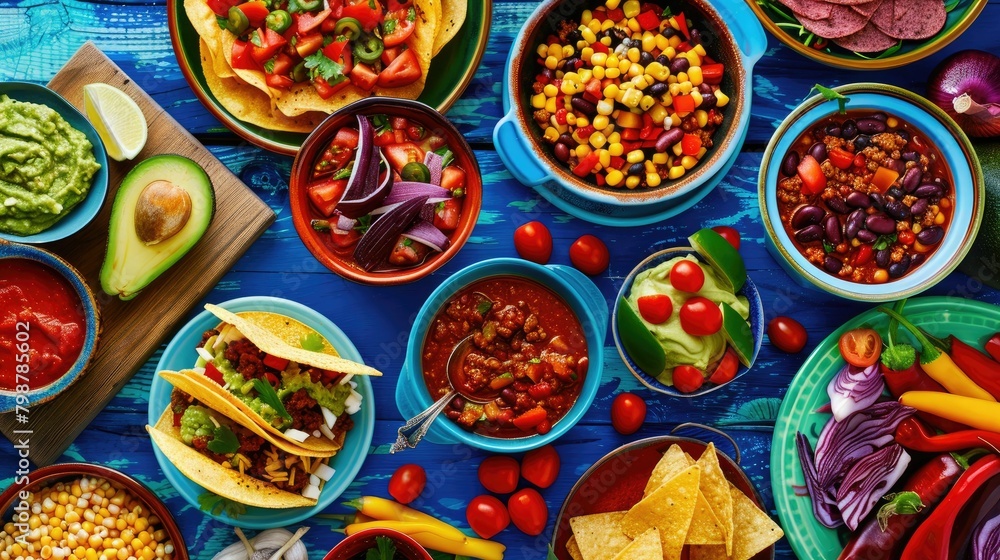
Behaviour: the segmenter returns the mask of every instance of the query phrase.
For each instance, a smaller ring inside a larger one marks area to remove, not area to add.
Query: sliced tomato
[[[345,79],[331,86],[324,78],[316,76],[318,77],[313,78],[313,85],[320,97],[324,99],[327,99],[331,97],[337,92],[351,84],[350,81]]]
[[[313,31],[318,26],[328,19],[332,12],[329,8],[314,14],[306,12],[300,13],[298,15],[296,26],[299,35],[306,35]]]
[[[254,60],[261,64],[270,59],[287,44],[287,40],[280,34],[266,27],[255,29],[260,45],[253,44],[253,40],[251,40],[251,54]]]
[[[265,73],[265,82],[269,87],[277,89],[286,89],[291,87],[295,82],[289,76],[269,73]]]
[[[834,166],[840,169],[846,169],[852,166],[854,161],[854,154],[851,153],[841,148],[834,148],[828,151],[828,158]]]
[[[419,61],[415,53],[412,49],[405,50],[394,60],[379,74],[378,85],[382,87],[391,88],[400,87],[411,84],[419,79],[422,75],[422,71],[419,65]]]
[[[797,168],[797,172],[802,182],[801,189],[803,193],[810,195],[815,195],[821,193],[826,187],[827,181],[819,162],[811,155],[806,154],[801,160]]]
[[[370,32],[382,21],[383,11],[381,2],[370,0],[347,0],[340,13],[339,18],[350,17],[357,19],[364,30]]]
[[[459,189],[464,189],[466,182],[466,175],[463,169],[453,166],[449,166],[442,169],[441,186],[447,189],[453,193]]]
[[[335,208],[341,199],[346,188],[347,183],[347,179],[332,180],[334,179],[328,179],[309,186],[307,192],[310,199],[318,211],[327,217],[332,216]]]
[[[339,130],[331,142],[331,146],[339,148],[344,148],[353,149],[357,147],[359,143],[359,133],[357,129],[345,127]]]
[[[335,41],[323,47],[323,54],[332,60],[338,60],[345,50],[350,41],[346,40]]]
[[[265,354],[265,356],[262,362],[265,366],[269,367],[278,371],[284,371],[287,367],[290,360],[269,354]]]
[[[334,245],[339,248],[344,249],[352,247],[360,239],[361,235],[357,230],[353,229],[345,231],[334,228],[331,228],[331,239]]]
[[[450,232],[457,228],[461,215],[461,206],[459,200],[452,198],[438,203],[434,216],[433,225],[440,230],[444,232]]]
[[[404,8],[387,14],[383,29],[386,30],[383,35],[383,42],[385,47],[393,47],[402,44],[413,32],[415,28],[415,12],[413,8]]]
[[[226,384],[225,383],[223,376],[219,369],[212,363],[208,362],[205,366],[205,376],[214,381],[221,386]]]
[[[230,8],[239,4],[240,4],[240,0],[207,0],[208,7],[218,16],[224,18],[228,18],[228,13]]]
[[[320,33],[317,32],[306,35],[299,36],[294,47],[299,56],[304,58],[313,54],[323,48],[324,36]]]
[[[391,167],[398,173],[402,173],[402,169],[407,163],[416,162],[423,162],[426,153],[418,146],[414,143],[410,142],[403,142],[382,146],[382,150]]]
[[[738,357],[732,347],[729,347],[716,367],[710,376],[709,381],[716,384],[722,384],[732,380],[739,369],[739,362]]]
[[[684,155],[693,156],[698,154],[702,146],[702,141],[699,136],[692,134],[686,134],[682,137],[681,144],[682,152]]]
[[[404,48],[396,46],[398,47],[384,48],[383,52],[380,58],[384,66],[390,65],[399,55]]]
[[[296,61],[289,55],[283,52],[277,55],[273,60],[273,64],[270,73],[271,74],[287,76],[295,65]]]
[[[874,365],[880,358],[883,343],[878,332],[870,328],[858,328],[846,332],[840,337],[838,345],[841,355],[848,363],[854,366],[864,368]]]
[[[269,13],[269,10],[266,3],[260,0],[251,0],[253,1],[241,3],[237,6],[247,18],[249,22],[249,26],[255,28],[263,27],[265,19]]]
[[[369,66],[362,63],[357,63],[353,68],[350,74],[351,83],[360,88],[366,91],[370,91],[375,85],[378,79],[378,74]]]
[[[252,56],[252,52],[251,45],[247,41],[235,40],[232,47],[231,54],[232,65],[234,69],[255,70],[259,70],[260,66]]]

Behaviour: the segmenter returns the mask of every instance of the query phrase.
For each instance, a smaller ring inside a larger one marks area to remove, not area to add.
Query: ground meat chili
[[[713,146],[715,133],[722,123],[729,98],[721,89],[725,69],[704,46],[705,36],[683,12],[633,0],[608,0],[606,4],[583,12],[580,18],[558,22],[550,35],[536,48],[538,71],[531,86],[530,101],[533,122],[542,132],[542,140],[552,146],[552,155],[577,176],[611,188],[657,187],[665,182],[679,179],[698,164]]]
[[[556,294],[540,284],[526,279],[506,276],[483,279],[470,285],[449,300],[433,320],[423,345],[422,360],[425,382],[434,400],[443,396],[451,389],[446,369],[449,357],[456,345],[468,336],[473,335],[471,349],[463,362],[459,390],[468,394],[493,399],[481,406],[456,396],[445,412],[446,416],[468,430],[487,436],[509,438],[547,433],[557,421],[563,417],[579,396],[588,366],[586,338],[579,320],[567,304]]]
[[[851,111],[820,120],[799,138],[782,160],[777,187],[777,198],[782,224],[799,252],[818,268],[849,281],[861,283],[882,283],[900,278],[925,262],[944,237],[953,213],[954,195],[950,173],[943,156],[922,133],[900,118],[881,112]]]

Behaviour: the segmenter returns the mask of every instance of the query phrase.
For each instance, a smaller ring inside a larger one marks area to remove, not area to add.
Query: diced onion
[[[293,440],[301,443],[308,439],[309,435],[308,433],[292,428],[290,428],[284,432],[284,435]]]
[[[323,481],[327,481],[331,480],[336,471],[328,465],[322,462],[315,470],[313,474]]]
[[[307,484],[302,491],[302,496],[308,499],[318,499],[320,495],[320,488],[311,484]]]
[[[329,428],[324,424],[320,424],[319,429],[320,434],[328,439],[333,440],[335,439],[335,435],[330,428]]]
[[[322,436],[322,432],[318,429],[312,432],[312,436],[318,438]]]
[[[214,360],[214,355],[204,347],[200,347],[196,349],[199,356],[207,362]]]
[[[319,477],[314,474],[310,474],[309,477],[309,484],[319,487],[322,485],[322,481]]]
[[[321,411],[324,419],[325,425],[328,429],[332,429],[336,422],[337,418],[330,410],[325,407],[321,407]]]
[[[354,377],[354,373],[350,373],[343,376],[343,377],[338,383],[339,385],[343,385],[347,383]]]

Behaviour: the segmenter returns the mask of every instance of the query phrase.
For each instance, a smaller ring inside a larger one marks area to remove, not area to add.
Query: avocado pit
[[[192,207],[191,197],[185,189],[165,180],[157,180],[148,184],[142,191],[136,202],[134,221],[136,233],[141,242],[148,246],[154,245],[172,237],[182,230],[190,219]]]

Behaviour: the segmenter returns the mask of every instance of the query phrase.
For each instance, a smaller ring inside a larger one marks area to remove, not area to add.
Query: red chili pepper
[[[981,459],[969,468],[958,480],[944,499],[920,525],[908,542],[899,560],[947,560],[953,557],[954,551],[950,551],[951,536],[959,513],[966,504],[974,499],[981,488],[1000,473],[1000,457],[993,455]]]
[[[925,391],[946,392],[942,386],[923,371],[919,364],[919,354],[911,366],[904,370],[891,370],[883,365],[882,372],[890,392],[894,397],[898,398],[904,393],[910,391]],[[967,426],[933,415],[917,411],[917,416],[930,425],[944,432],[952,432],[968,430]]]
[[[856,267],[867,263],[873,257],[873,250],[871,245],[867,244],[863,244],[858,246],[856,251],[851,258],[851,264]]]
[[[677,22],[679,30],[685,38],[690,38],[690,32],[686,21],[686,17],[682,11],[674,16],[676,22]]]
[[[991,394],[995,398],[1000,399],[1000,364],[989,356],[953,336],[949,336],[950,346],[950,354],[953,360],[963,372],[978,385]]]
[[[969,429],[943,434],[935,434],[925,424],[915,417],[911,417],[899,423],[895,435],[895,441],[908,449],[924,452],[952,452],[988,446],[1000,450],[1000,433],[985,430]]]
[[[914,531],[918,522],[924,519],[942,499],[968,465],[959,463],[950,453],[942,453],[926,463],[908,478],[901,490],[891,501],[881,507],[877,516],[868,520],[860,530],[855,532],[839,556],[839,560],[861,559],[872,560],[888,560],[895,558],[901,548],[905,545],[907,537]],[[914,496],[905,496],[906,491],[915,494],[921,505],[914,511],[909,503]]]
[[[1000,333],[996,333],[985,343],[985,348],[987,352],[991,356],[996,360],[1000,361]]]

